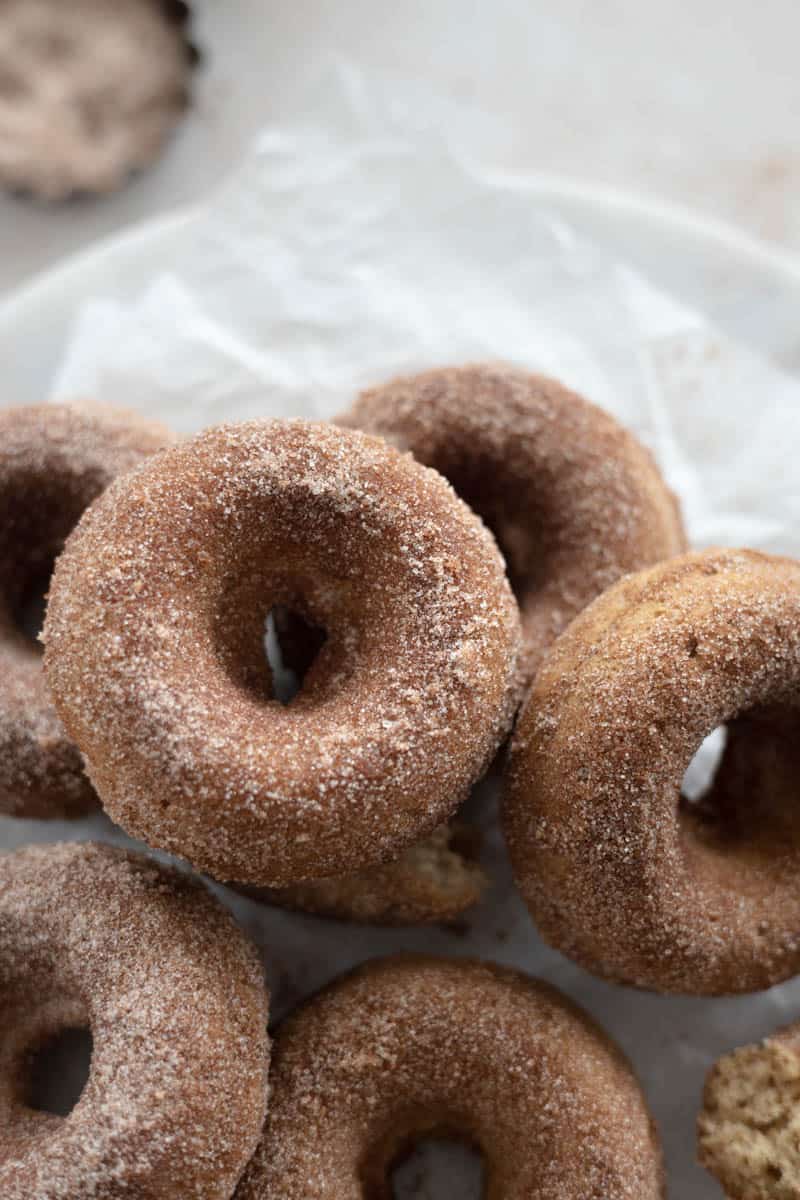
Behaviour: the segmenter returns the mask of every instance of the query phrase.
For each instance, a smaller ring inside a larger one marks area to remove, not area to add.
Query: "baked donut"
[[[98,194],[118,189],[133,172],[154,162],[189,105],[193,70],[198,54],[188,37],[189,7],[179,0],[30,0],[4,0],[0,8],[0,184],[48,200],[61,200],[77,194]]]
[[[304,882],[280,889],[240,889],[252,899],[317,916],[387,926],[418,924],[451,924],[481,900],[490,880],[477,860],[480,835],[475,828],[458,821],[438,827],[433,833],[410,846],[396,860],[352,874]]]
[[[0,1195],[7,1200],[228,1200],[256,1146],[266,1109],[268,1055],[266,990],[258,955],[227,913],[200,885],[141,856],[98,844],[50,844],[0,856]],[[94,1039],[89,1079],[76,1106],[66,1119],[32,1109],[28,1087],[30,1054],[66,1030],[88,1026]]]
[[[47,405],[0,410],[0,813],[30,817],[73,817],[96,807],[96,797],[85,774],[79,752],[66,735],[56,715],[43,677],[41,651],[35,637],[25,630],[26,616],[37,596],[45,592],[53,562],[83,511],[114,477],[138,464],[168,441],[168,431],[131,413],[104,406],[86,404],[78,406]]]
[[[222,881],[274,887],[341,874],[388,860],[448,819],[490,760],[510,726],[519,635],[517,610],[493,538],[441,477],[372,437],[306,421],[257,421],[218,427],[170,449],[104,493],[72,535],[53,576],[45,630],[47,676],[64,724],[84,752],[90,775],[110,815],[131,834],[178,854]],[[328,634],[298,696],[286,706],[271,698],[272,682],[264,651],[265,618],[274,606],[286,606]]]
[[[515,878],[544,939],[587,968],[613,980],[665,992],[728,994],[764,989],[800,971],[800,804],[800,563],[751,551],[713,550],[684,556],[622,580],[581,614],[552,648],[521,717],[512,749],[503,818]],[[728,742],[713,784],[696,804],[681,799],[683,773],[705,736],[724,724]]]
[[[705,1087],[703,1106],[698,1122],[699,1161],[715,1176],[730,1200],[795,1200],[800,1194],[800,1025],[794,1024],[760,1043],[737,1050],[719,1060],[709,1074]]]
[[[582,608],[622,576],[686,549],[679,508],[650,455],[633,436],[606,413],[550,379],[500,364],[430,370],[363,393],[338,423],[381,435],[448,478],[457,492],[491,527],[505,556],[522,615],[524,642],[520,682],[523,691],[531,682],[548,646]]]
[[[483,1153],[488,1177],[487,1196],[504,1200],[653,1200],[665,1196],[661,1149],[641,1091],[626,1061],[603,1032],[556,990],[512,970],[475,962],[410,956],[371,962],[325,989],[280,1026],[275,1039],[270,1105],[262,1141],[236,1192],[236,1200],[392,1200],[391,1168],[418,1138],[443,1135],[467,1140]]]

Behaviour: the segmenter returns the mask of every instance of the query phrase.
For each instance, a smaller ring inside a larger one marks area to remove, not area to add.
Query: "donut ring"
[[[744,1047],[722,1057],[709,1072],[704,1091],[703,1107],[698,1120],[699,1162],[714,1175],[730,1200],[794,1200],[800,1193],[800,1150],[798,1140],[798,1113],[800,1109],[800,1024],[796,1023],[777,1032],[759,1044]]]
[[[90,775],[109,813],[130,833],[176,853],[222,881],[278,887],[386,862],[449,817],[492,757],[510,725],[519,634],[517,610],[493,539],[442,478],[372,437],[304,421],[257,421],[210,430],[163,453],[137,473],[119,481],[93,506],[70,539],[54,573],[45,630],[47,674],[61,717],[86,756]],[[270,698],[271,680],[263,649],[265,617],[276,604],[298,611],[329,634],[295,701],[285,706]]]
[[[487,1197],[505,1200],[656,1200],[666,1195],[659,1144],[640,1089],[626,1061],[602,1031],[555,989],[511,970],[476,962],[411,956],[371,962],[326,989],[281,1025],[275,1040],[270,1106],[262,1142],[235,1194],[235,1200],[389,1200],[394,1195],[388,1175],[400,1156],[420,1137],[448,1135],[468,1140],[484,1153],[488,1176]]]
[[[0,856],[0,1192],[5,1200],[144,1200],[228,1200],[257,1143],[266,1107],[268,1052],[264,975],[255,951],[227,913],[200,885],[139,855],[97,844],[50,844]],[[89,1079],[73,1112],[63,1119],[27,1106],[25,1061],[30,1051],[68,1028],[89,1025],[94,1048]]]
[[[650,453],[609,415],[552,380],[499,364],[430,370],[363,393],[338,423],[383,436],[448,478],[459,495],[484,519],[499,540],[522,614],[524,650],[521,662],[521,690],[530,684],[549,645],[579,611],[623,575],[685,550],[685,538],[677,501],[666,486]]]
[[[768,988],[800,971],[800,812],[796,803],[800,748],[800,563],[755,552],[717,550],[690,554],[623,580],[577,618],[551,651],[521,717],[512,750],[503,818],[515,877],[540,932],[548,942],[590,970],[614,980],[664,992],[731,994]],[[727,725],[728,747],[711,788],[700,804],[681,803],[682,774],[705,736],[720,725]]]
[[[84,510],[115,476],[132,468],[167,442],[169,435],[163,427],[148,423],[134,414],[99,405],[41,406],[0,410],[0,813],[23,817],[75,817],[96,807],[97,799],[86,776],[78,750],[68,738],[56,714],[44,680],[40,647],[20,630],[20,614],[39,584],[44,585],[64,541]]]

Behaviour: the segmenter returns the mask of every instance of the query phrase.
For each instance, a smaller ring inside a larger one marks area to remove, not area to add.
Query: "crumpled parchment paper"
[[[53,399],[89,394],[142,410],[188,432],[210,423],[261,415],[333,415],[361,387],[401,372],[467,360],[504,359],[554,374],[615,414],[654,450],[671,485],[680,494],[693,544],[743,544],[800,555],[800,499],[795,455],[800,442],[800,384],[709,329],[705,321],[539,211],[523,183],[498,182],[405,112],[382,102],[354,75],[335,71],[310,93],[293,123],[264,131],[248,160],[212,201],[177,230],[149,287],[130,305],[99,295],[87,297],[52,392]],[[672,1195],[685,1200],[707,1200],[721,1193],[694,1163],[694,1123],[705,1071],[717,1055],[800,1015],[800,981],[759,996],[720,1000],[668,999],[602,984],[542,945],[511,884],[493,814],[494,799],[484,791],[484,802],[473,806],[487,833],[486,860],[495,879],[491,893],[459,930],[383,930],[329,923],[264,908],[226,896],[263,949],[278,1014],[343,969],[369,956],[403,948],[492,958],[550,979],[593,1013],[629,1054],[648,1094],[666,1146]],[[104,817],[71,825],[0,820],[0,847],[63,837],[100,836],[124,840]],[[463,1194],[454,1176],[447,1194]]]

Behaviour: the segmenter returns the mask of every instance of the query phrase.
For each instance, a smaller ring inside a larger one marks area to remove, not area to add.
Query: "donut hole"
[[[443,472],[461,498],[481,519],[493,535],[506,564],[507,576],[514,595],[521,604],[539,587],[543,574],[544,551],[529,520],[517,519],[509,507],[507,497],[496,493],[497,464],[486,462],[484,469],[467,472],[462,468],[448,469]]]
[[[316,684],[335,671],[344,673],[349,667],[341,633],[341,618],[337,611],[331,611],[315,593],[315,582],[301,575],[276,575],[259,562],[239,572],[231,571],[216,599],[213,630],[215,656],[228,677],[251,698],[291,709],[295,702],[314,703],[317,697]],[[326,666],[318,672],[315,667],[323,657]],[[323,577],[320,585],[323,590],[327,581]]]
[[[24,582],[13,610],[13,617],[16,628],[35,649],[41,650],[39,638],[44,622],[48,593],[56,556],[52,555],[46,564],[33,570]]]
[[[92,1032],[86,1027],[65,1028],[46,1038],[28,1052],[25,1074],[25,1098],[28,1108],[64,1118],[70,1114],[79,1102],[89,1077],[93,1050]]]
[[[699,810],[710,793],[726,748],[728,734],[726,725],[720,725],[706,736],[692,758],[684,774],[681,787],[681,805],[688,810]]]
[[[735,849],[738,858],[744,856],[754,865],[759,858],[768,875],[780,860],[796,864],[800,851],[800,807],[797,803],[797,780],[800,776],[800,712],[788,706],[772,704],[749,710],[730,718],[705,739],[691,763],[689,781],[684,777],[680,812],[690,828],[706,844],[728,853]]]
[[[395,1160],[390,1169],[389,1199],[394,1200],[450,1200],[455,1196],[462,1200],[481,1200],[486,1194],[487,1183],[485,1158],[470,1141],[450,1136],[422,1138],[411,1143]],[[367,1200],[379,1200],[378,1195],[367,1194]]]
[[[267,663],[271,676],[273,698],[287,706],[302,690],[303,683],[327,639],[327,632],[300,612],[283,605],[276,605],[271,608],[267,616],[264,640],[264,646]]]
[[[38,638],[43,624],[47,594],[56,560],[69,536],[88,504],[101,488],[101,483],[91,471],[84,477],[61,476],[52,466],[51,474],[32,477],[24,472],[0,493],[0,620],[10,633],[18,635],[19,644],[37,653],[41,648]]]

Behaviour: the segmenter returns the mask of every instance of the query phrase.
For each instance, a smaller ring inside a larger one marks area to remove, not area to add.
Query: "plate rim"
[[[600,184],[589,184],[553,173],[491,170],[489,177],[511,187],[528,189],[532,195],[553,202],[564,200],[583,203],[618,214],[628,214],[642,221],[656,222],[686,236],[712,242],[743,259],[752,267],[781,278],[783,282],[800,290],[800,253],[768,242],[726,220],[704,214],[682,204]],[[19,318],[24,310],[36,305],[48,294],[64,290],[78,273],[91,269],[114,252],[130,253],[139,244],[185,227],[203,213],[202,204],[176,208],[123,227],[63,257],[19,285],[0,300],[0,327]]]

